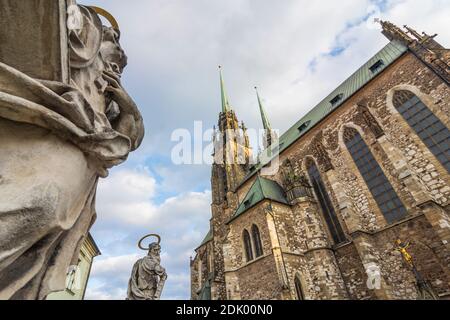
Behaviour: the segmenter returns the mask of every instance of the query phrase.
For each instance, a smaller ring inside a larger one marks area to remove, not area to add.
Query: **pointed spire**
[[[222,109],[223,114],[224,113],[230,111],[231,108],[230,107],[227,95],[225,89],[225,87],[222,72],[222,68],[223,67],[219,66],[220,79],[221,91]]]
[[[259,105],[261,116],[263,124],[265,130],[270,130],[271,128],[271,127],[270,123],[266,114],[259,95],[257,87],[255,85],[255,89]]]

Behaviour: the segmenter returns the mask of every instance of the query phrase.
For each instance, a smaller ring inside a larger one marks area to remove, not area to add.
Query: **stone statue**
[[[110,168],[125,161],[129,153],[140,146],[144,133],[143,120],[136,105],[122,86],[120,79],[127,60],[119,42],[120,32],[111,15],[106,16],[114,27],[104,27],[94,7],[77,6],[82,23],[79,29],[67,29],[68,51],[69,81],[40,80],[24,73],[0,60],[0,299],[45,299],[50,292],[63,290],[67,271],[70,265],[76,265],[80,247],[96,217],[95,206],[96,185],[99,177],[106,177]],[[43,6],[52,2],[41,2],[33,1],[32,5],[39,3]],[[27,13],[31,15],[43,14],[38,11]],[[2,5],[12,1],[2,0]],[[10,11],[1,9],[5,14]],[[51,24],[45,30],[51,30]]]
[[[134,264],[129,282],[127,300],[159,300],[167,277],[166,271],[160,264],[160,237],[155,234],[151,234],[144,237],[140,240],[138,245],[141,250],[148,250],[148,255],[140,259]],[[159,242],[154,242],[149,245],[147,249],[141,246],[142,241],[149,236],[153,236],[157,238]]]

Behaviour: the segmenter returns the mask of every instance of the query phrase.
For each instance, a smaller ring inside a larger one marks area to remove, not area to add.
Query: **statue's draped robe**
[[[128,287],[128,300],[153,300],[157,289],[160,282],[165,281],[166,277],[165,269],[161,266],[159,260],[151,256],[145,256],[136,262],[133,267]]]
[[[87,8],[81,7],[85,18],[84,28],[81,32],[70,35],[72,78],[71,84],[34,79],[0,62],[0,299],[44,299],[50,292],[64,289],[67,267],[77,263],[80,246],[95,218],[95,195],[98,176],[107,176],[107,169],[126,160],[128,153],[136,148],[142,140],[144,130],[141,120],[117,132],[104,113],[109,103],[104,94],[105,85],[101,76],[101,71],[108,68],[108,61],[103,61],[100,51],[102,36],[102,25],[97,15]]]

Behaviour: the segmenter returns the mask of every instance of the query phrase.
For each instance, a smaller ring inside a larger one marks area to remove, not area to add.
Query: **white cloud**
[[[167,270],[169,275],[163,297],[167,299],[186,298],[189,293],[189,258],[206,233],[209,225],[211,195],[209,191],[184,193],[164,199],[161,203],[157,203],[155,198],[158,185],[147,169],[139,168],[133,170],[120,168],[113,171],[107,179],[100,182],[98,190],[97,206],[98,218],[92,232],[103,254],[95,259],[87,292],[87,299],[118,299],[125,294],[132,267],[135,261],[146,253],[137,249],[137,241],[144,235],[148,233],[159,233],[162,237],[162,264]]]

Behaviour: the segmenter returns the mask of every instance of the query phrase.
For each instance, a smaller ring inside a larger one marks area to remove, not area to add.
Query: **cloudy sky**
[[[129,58],[129,64],[124,75],[123,84],[139,106],[145,119],[146,136],[140,149],[131,155],[128,162],[112,170],[109,177],[99,184],[97,204],[98,219],[91,232],[103,254],[95,259],[86,295],[86,299],[125,299],[127,283],[134,261],[145,253],[137,248],[136,243],[142,235],[156,232],[162,235],[162,263],[169,273],[162,299],[188,299],[190,294],[189,259],[209,228],[211,194],[209,165],[174,165],[171,160],[171,150],[177,142],[171,141],[172,131],[182,128],[193,131],[195,121],[201,121],[204,131],[216,124],[221,105],[217,65],[222,65],[230,101],[240,120],[244,120],[248,127],[259,129],[261,125],[253,86],[258,85],[272,126],[284,132],[388,42],[372,22],[374,17],[389,20],[399,25],[407,24],[430,34],[439,33],[437,40],[448,47],[450,43],[448,19],[450,15],[450,0],[350,0],[328,1],[290,0],[131,0],[79,0],[80,3],[104,7],[116,17],[122,29],[122,44]]]

